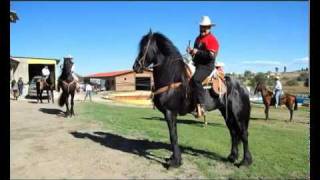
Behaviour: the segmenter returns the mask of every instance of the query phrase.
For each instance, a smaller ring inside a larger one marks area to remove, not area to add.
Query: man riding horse
[[[43,67],[45,68],[42,69],[42,83],[43,83],[47,84],[47,80],[50,75],[50,72],[48,66],[47,65]],[[41,85],[44,86],[44,85],[45,84]]]
[[[215,65],[215,61],[219,48],[219,44],[217,40],[214,35],[210,31],[211,27],[216,25],[213,24],[208,16],[203,16],[200,23],[200,35],[196,39],[194,44],[194,48],[187,47],[187,52],[192,55],[194,64],[195,64],[196,70],[192,78],[192,86],[194,87],[194,91],[193,95],[195,96],[195,100],[197,104],[197,117],[200,117],[204,115],[206,110],[204,109],[205,99],[204,100],[205,91],[202,84],[203,80],[207,78],[211,74],[214,69]]]

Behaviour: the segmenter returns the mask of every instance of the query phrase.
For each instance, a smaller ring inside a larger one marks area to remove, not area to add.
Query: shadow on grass
[[[65,111],[64,113],[61,109],[47,108],[40,108],[39,111],[40,111],[47,114],[54,114],[58,116],[64,117],[65,115]]]
[[[178,118],[177,121],[178,124],[188,124],[192,125],[194,124],[199,126],[203,126],[204,124],[204,123],[203,119],[199,120],[195,120],[181,119]],[[162,121],[166,122],[167,121],[163,118],[159,117],[144,117],[141,119],[150,120],[155,120]],[[224,127],[224,125],[223,124],[208,122],[208,126],[215,126]]]
[[[156,162],[162,164],[166,169],[167,165],[164,157],[159,157],[149,152],[150,150],[161,149],[171,150],[170,144],[164,143],[162,142],[150,141],[147,139],[130,139],[119,135],[106,132],[95,132],[91,133],[81,132],[74,131],[69,133],[76,138],[87,138],[95,142],[110,148],[122,151],[123,152],[134,154]],[[184,146],[180,146],[182,153],[188,154],[194,156],[203,156],[214,160],[226,162],[227,159],[216,153],[198,149],[195,149],[191,147]]]
[[[262,118],[258,117],[250,117],[250,120],[258,121],[258,120],[267,122],[268,121],[281,121],[278,119],[268,117],[270,118],[268,120],[266,120],[265,117],[260,117]]]

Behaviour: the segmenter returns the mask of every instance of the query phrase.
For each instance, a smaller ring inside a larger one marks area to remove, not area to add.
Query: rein
[[[150,38],[149,36],[148,42],[146,47],[146,51],[145,49],[143,56],[138,60],[140,61],[138,61],[140,66],[143,67],[144,67],[144,66],[146,55],[148,51],[151,41],[153,35],[152,33]]]
[[[62,81],[62,83],[64,83],[67,87],[67,93],[69,93],[69,89],[71,84],[75,83],[75,80],[71,81],[73,82],[67,83],[66,81]]]
[[[174,83],[170,83],[169,85],[165,86],[162,87],[152,92],[152,98],[155,95],[163,93],[169,91],[171,89],[175,89],[181,86],[182,84],[182,82],[176,82]],[[171,61],[175,62],[178,62],[180,58],[180,57],[176,58]],[[162,65],[162,63],[157,63],[157,64],[152,67],[154,67]],[[188,76],[188,81],[190,80]],[[188,75],[188,72],[187,73]]]
[[[166,86],[160,88],[153,92],[153,95],[155,95],[163,93],[169,91],[170,89],[174,89],[180,87],[178,86],[182,85],[182,82],[175,82],[177,83],[172,83]]]

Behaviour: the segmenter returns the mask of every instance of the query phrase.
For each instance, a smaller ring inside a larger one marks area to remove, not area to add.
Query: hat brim
[[[198,24],[201,26],[208,26],[213,27],[217,25],[215,24],[206,25],[202,24]]]

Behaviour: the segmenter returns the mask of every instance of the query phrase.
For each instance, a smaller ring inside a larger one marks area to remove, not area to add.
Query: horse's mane
[[[71,74],[71,69],[73,64],[71,60],[69,59],[65,59],[63,65],[62,72],[59,78],[60,79],[65,80],[69,78]]]
[[[164,62],[162,62],[165,66],[168,71],[169,72],[173,72],[169,75],[171,75],[172,81],[173,82],[181,81],[183,87],[187,88],[189,83],[187,79],[186,65],[183,60],[183,58],[178,49],[166,36],[158,32],[153,34],[153,39],[155,43],[150,43],[150,48],[155,51],[156,50],[160,51],[162,55],[166,57]]]
[[[263,87],[269,95],[273,95],[273,91],[269,90],[267,86],[264,82],[259,82],[261,87]]]

